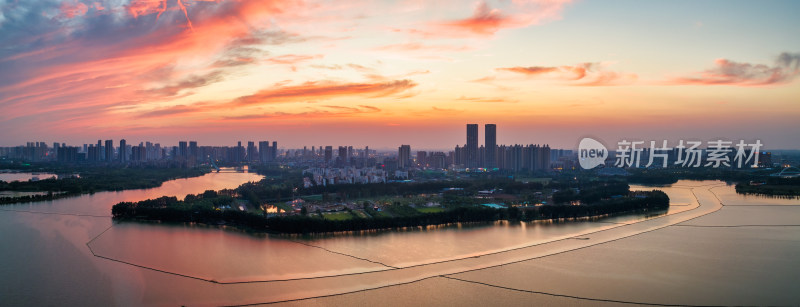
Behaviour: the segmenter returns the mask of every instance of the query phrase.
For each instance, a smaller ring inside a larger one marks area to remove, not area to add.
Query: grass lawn
[[[322,201],[322,194],[314,194],[316,195],[301,196],[300,198],[307,201]]]
[[[552,179],[553,178],[543,178],[523,177],[517,177],[516,176],[515,181],[522,182],[531,182],[544,184],[548,184]]]
[[[422,208],[416,208],[419,212],[424,213],[433,213],[440,212],[444,211],[444,209],[440,207],[424,207]]]
[[[323,216],[325,219],[332,220],[348,220],[353,218],[353,216],[348,212],[334,212],[332,213],[324,213]]]
[[[369,217],[366,213],[361,210],[353,210],[353,213],[357,216],[361,218],[369,218]]]

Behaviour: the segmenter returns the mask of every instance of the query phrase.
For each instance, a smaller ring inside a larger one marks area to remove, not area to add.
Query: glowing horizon
[[[205,0],[176,0],[38,1],[22,3],[0,0],[0,101],[0,146],[15,146],[29,141],[64,142],[74,145],[124,137],[130,145],[149,140],[170,146],[180,140],[196,140],[202,145],[231,145],[238,141],[278,141],[281,147],[344,145],[392,148],[408,143],[414,148],[448,148],[465,142],[465,123],[498,124],[497,144],[548,144],[556,148],[573,148],[583,136],[591,135],[610,143],[625,139],[664,140],[760,139],[770,149],[800,149],[800,40],[800,21],[794,16],[800,7],[798,2],[748,2],[736,1],[676,2],[536,0],[445,2],[405,1],[346,3],[306,1]]]

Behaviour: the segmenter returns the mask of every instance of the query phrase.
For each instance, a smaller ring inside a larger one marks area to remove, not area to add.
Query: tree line
[[[628,212],[666,209],[669,205],[669,197],[661,191],[646,192],[644,197],[627,197],[602,201],[589,205],[574,206],[568,205],[548,205],[522,209],[514,207],[497,209],[478,206],[462,206],[439,212],[387,217],[378,215],[371,218],[354,218],[346,220],[331,220],[303,215],[293,215],[266,217],[262,215],[234,210],[218,210],[219,206],[235,201],[229,197],[208,192],[193,196],[190,201],[180,201],[175,197],[164,197],[136,202],[122,202],[112,206],[112,215],[114,219],[125,220],[157,220],[167,222],[184,222],[235,225],[255,230],[282,233],[314,233],[404,228],[455,223],[490,222],[500,220],[528,221],[546,219],[570,219]]]
[[[794,178],[768,177],[756,181],[754,185],[749,182],[741,182],[736,184],[735,189],[737,193],[744,194],[748,194],[774,196],[786,196],[791,197],[796,196],[800,196],[800,177]]]

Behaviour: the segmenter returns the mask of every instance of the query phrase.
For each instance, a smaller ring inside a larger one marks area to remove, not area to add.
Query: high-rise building
[[[188,156],[193,159],[197,160],[199,155],[198,150],[198,145],[196,141],[190,141],[189,143]]]
[[[245,155],[244,147],[242,145],[241,141],[239,141],[238,140],[237,145],[235,152],[235,162],[238,163],[242,162]]]
[[[246,160],[249,161],[253,162],[254,161],[258,161],[258,152],[255,145],[255,142],[251,141],[248,141],[247,149],[247,153]]]
[[[428,155],[426,151],[418,151],[417,154],[416,162],[417,166],[422,167],[427,167],[429,163],[428,162]]]
[[[105,158],[106,162],[111,163],[113,160],[114,155],[114,151],[113,140],[106,140],[105,143]]]
[[[94,144],[90,144],[87,149],[87,160],[91,162],[95,162],[98,161],[98,149]]]
[[[59,147],[55,147],[57,157],[57,161],[61,163],[74,163],[78,161],[78,147],[57,146]]]
[[[155,150],[153,144],[150,142],[146,142],[144,160],[148,161],[151,160],[155,160]]]
[[[499,168],[517,171],[525,170],[547,172],[550,170],[550,150],[549,145],[517,145],[508,146],[504,145],[498,147],[498,159],[501,163],[497,164]]]
[[[179,157],[185,161],[188,156],[188,149],[187,142],[185,141],[180,141],[179,144],[178,153],[178,157]]]
[[[485,158],[484,167],[491,169],[497,167],[496,160],[497,145],[496,142],[496,124],[485,124],[485,152],[484,154]]]
[[[127,147],[126,140],[121,138],[120,143],[118,156],[118,160],[122,163],[125,163],[126,161],[126,151]]]
[[[144,148],[145,148],[143,144],[141,143],[137,146],[135,145],[131,147],[130,161],[135,162],[144,161],[145,159]]]
[[[337,159],[339,166],[344,166],[348,164],[349,160],[347,148],[346,146],[339,146],[338,151],[338,155]]]
[[[453,164],[462,166],[466,164],[466,160],[465,156],[466,156],[465,152],[465,148],[458,145],[457,144],[453,152]]]
[[[445,168],[447,164],[446,163],[447,157],[445,153],[443,152],[434,152],[429,158],[430,164],[429,162],[430,167],[435,168],[441,169]]]
[[[410,145],[401,145],[398,149],[398,165],[397,165],[399,169],[403,169],[407,168],[411,166],[411,160],[410,162],[411,154]]]
[[[259,149],[259,160],[261,163],[265,163],[272,160],[270,155],[271,151],[269,143],[269,141],[260,141],[258,151]]]
[[[58,157],[60,145],[58,142],[54,142],[53,145],[54,155],[56,159],[60,161],[59,157]]]
[[[100,162],[98,161],[104,160],[105,154],[104,148],[101,140],[98,140],[96,148],[97,152],[96,159],[96,161]]]
[[[324,154],[325,162],[329,164],[333,157],[333,151],[332,146],[325,146],[324,149]]]
[[[277,159],[278,149],[277,141],[273,141],[272,143],[272,147],[270,152],[270,156],[273,161]]]
[[[478,153],[478,124],[467,124],[467,132],[466,155],[466,168],[475,168],[479,166]]]

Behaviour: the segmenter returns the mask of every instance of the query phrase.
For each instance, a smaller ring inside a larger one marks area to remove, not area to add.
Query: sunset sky
[[[179,140],[196,140],[202,145],[231,145],[238,141],[277,141],[281,147],[345,145],[393,148],[410,143],[413,150],[446,148],[465,143],[465,123],[482,124],[497,123],[498,144],[547,143],[556,148],[574,148],[583,136],[593,136],[612,144],[621,139],[663,140],[694,139],[760,140],[769,149],[800,149],[800,3],[796,1],[579,1],[557,0],[445,1],[268,1],[120,0],[100,1],[0,0],[0,146],[20,145],[27,141],[65,142],[74,145],[124,137],[131,143],[151,141],[173,146]]]

